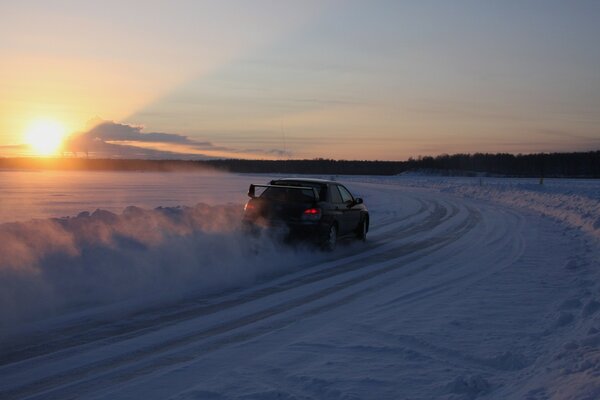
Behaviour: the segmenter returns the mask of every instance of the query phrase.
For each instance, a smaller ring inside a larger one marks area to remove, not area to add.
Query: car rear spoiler
[[[267,188],[271,187],[287,189],[300,190],[309,190],[313,193],[315,202],[319,202],[319,195],[317,189],[313,187],[303,186],[293,186],[277,185],[255,184],[250,184],[248,192],[248,196],[252,198],[256,198],[255,189],[256,187]]]

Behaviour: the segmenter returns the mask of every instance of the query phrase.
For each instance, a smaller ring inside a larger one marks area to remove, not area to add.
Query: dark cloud
[[[206,141],[197,141],[183,135],[178,134],[154,132],[142,133],[142,127],[134,126],[108,121],[103,121],[78,137],[89,140],[99,140],[105,142],[117,142],[122,141],[152,143],[181,144],[193,147],[198,149],[215,150],[215,146],[211,143]]]
[[[291,152],[286,150],[276,149],[244,149],[246,150],[237,151],[235,152],[239,153],[262,154],[263,155],[279,157],[290,157],[294,154]]]
[[[65,142],[63,149],[66,153],[83,153],[92,157],[166,159],[207,159],[216,157],[209,154],[213,152],[227,153],[234,157],[254,156],[259,155],[278,157],[291,157],[291,152],[278,149],[247,149],[243,150],[220,146],[215,146],[211,142],[194,140],[185,135],[159,132],[143,132],[141,127],[109,121],[98,120],[94,121],[93,125],[89,130],[73,136]],[[161,148],[149,148],[148,144],[158,144]],[[173,150],[169,150],[169,145],[173,145]]]
[[[142,158],[183,158],[206,159],[211,157],[191,151],[187,153],[183,151],[175,151],[151,149],[143,146],[148,143],[184,146],[190,150],[207,151],[227,151],[224,147],[215,146],[207,141],[196,141],[184,135],[158,132],[143,133],[141,127],[109,121],[94,121],[93,127],[86,131],[72,136],[64,143],[64,151],[75,153],[85,153],[92,156],[99,157]]]
[[[595,142],[600,143],[600,137],[592,137],[584,135],[575,134],[569,131],[564,130],[552,129],[538,129],[537,132],[544,135],[564,138],[571,139],[575,139],[581,141]]]
[[[129,159],[133,158],[150,159],[208,159],[213,158],[205,155],[151,149],[125,144],[108,143],[101,140],[82,140],[82,138],[74,138],[65,143],[64,150],[67,154],[70,152],[74,154],[81,153],[94,158],[120,158]]]

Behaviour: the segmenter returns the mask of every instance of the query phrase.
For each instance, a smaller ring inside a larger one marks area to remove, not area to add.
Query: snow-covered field
[[[371,211],[371,230],[367,244],[348,242],[329,255],[301,246],[292,249],[266,239],[250,243],[238,230],[239,215],[248,183],[269,181],[267,176],[211,174],[112,174],[42,173],[26,180],[2,171],[0,183],[4,196],[0,211],[0,303],[0,399],[123,399],[545,399],[549,398],[600,399],[600,181],[546,180],[542,186],[535,180],[421,177],[338,177],[363,198]]]

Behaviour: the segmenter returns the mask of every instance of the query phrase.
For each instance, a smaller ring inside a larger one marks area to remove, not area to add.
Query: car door
[[[353,197],[349,191],[342,185],[337,185],[341,196],[344,207],[343,206],[344,220],[344,234],[350,233],[355,230],[358,226],[360,221],[360,209],[357,205]]]
[[[344,215],[345,206],[343,202],[337,185],[333,184],[329,188],[329,201],[331,204],[331,213],[334,220],[337,221],[338,227],[338,233],[342,234],[345,229],[345,213]]]

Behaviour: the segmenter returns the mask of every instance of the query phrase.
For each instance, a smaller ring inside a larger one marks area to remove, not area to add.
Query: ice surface
[[[0,202],[0,223],[42,218],[74,216],[83,211],[92,212],[98,208],[120,214],[125,207],[133,205],[143,208],[170,207],[183,205],[192,206],[200,202],[211,205],[243,202],[246,198],[245,191],[239,188],[252,182],[252,177],[240,177],[231,180],[232,175],[214,171],[167,173],[143,172],[101,172],[79,171],[0,171],[0,188],[2,192],[2,198]]]
[[[286,399],[499,399],[600,399],[600,239],[598,232],[600,182],[575,180],[525,180],[492,178],[386,177],[335,177],[364,199],[372,214],[368,244],[347,242],[331,255],[300,248],[283,247],[269,240],[249,245],[239,233],[239,217],[248,182],[267,182],[271,176],[226,175],[202,177],[174,174],[134,180],[122,176],[112,181],[109,173],[96,182],[100,194],[103,181],[108,189],[95,200],[82,191],[60,188],[38,190],[36,204],[53,204],[51,214],[28,214],[29,204],[0,227],[0,313],[4,334],[0,352],[0,398]],[[57,191],[73,201],[66,209],[52,202]],[[202,190],[188,187],[190,181]]]

